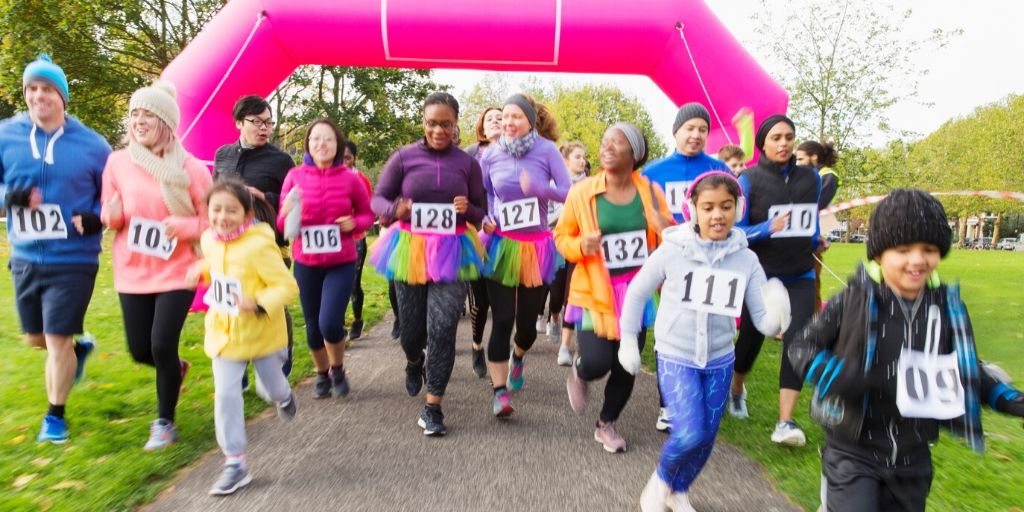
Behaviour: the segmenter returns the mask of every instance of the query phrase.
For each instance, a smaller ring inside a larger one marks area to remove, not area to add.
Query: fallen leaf
[[[101,464],[105,462],[109,459],[109,455],[105,455],[98,458],[94,461],[94,463],[99,464]]]
[[[65,480],[56,484],[51,487],[52,490],[59,490],[72,489],[80,491],[85,489],[85,483],[81,481],[73,480]]]
[[[993,452],[993,456],[998,460],[999,460],[1003,462],[1013,462],[1013,459],[1010,457],[1001,453]]]
[[[115,386],[114,385],[113,383],[102,383],[104,384],[100,384],[97,386],[101,389],[111,389]]]
[[[101,353],[98,357],[102,360],[106,360],[110,358],[112,356],[108,353]]]
[[[32,501],[39,506],[38,510],[43,511],[49,510],[53,506],[53,502],[48,498],[44,496],[38,496]]]
[[[34,466],[40,468],[47,466],[54,459],[50,458],[37,458],[31,461],[31,463]]]
[[[25,486],[33,480],[38,474],[25,474],[17,477],[14,482],[13,485],[14,488],[19,489]]]
[[[22,434],[14,437],[7,441],[5,444],[11,446],[19,444],[23,442],[27,439],[26,435]]]
[[[133,420],[133,418],[120,418],[118,419],[112,420],[111,419],[110,424],[117,425],[124,424],[129,422]]]

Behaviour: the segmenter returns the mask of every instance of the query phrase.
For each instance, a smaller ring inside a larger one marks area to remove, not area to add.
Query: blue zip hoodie
[[[643,176],[657,183],[665,193],[669,208],[676,222],[681,224],[685,221],[680,210],[685,201],[685,190],[696,177],[708,171],[717,170],[732,173],[726,164],[702,152],[694,156],[685,156],[677,150],[672,155],[647,165],[642,172]]]
[[[46,133],[34,124],[27,113],[21,113],[0,123],[0,192],[5,196],[8,188],[20,189],[39,187],[44,204],[58,204],[68,229],[68,238],[57,240],[20,240],[8,229],[8,240],[12,248],[12,258],[38,264],[98,264],[102,234],[80,235],[70,222],[75,213],[90,212],[99,216],[101,204],[102,172],[112,148],[101,136],[71,116],[66,116],[65,124],[52,133]],[[7,213],[8,227],[13,224],[10,208]]]

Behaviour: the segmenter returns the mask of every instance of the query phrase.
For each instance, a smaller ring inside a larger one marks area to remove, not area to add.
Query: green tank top
[[[638,190],[634,198],[630,203],[623,205],[614,204],[605,198],[603,194],[596,197],[597,214],[598,226],[603,236],[647,229],[647,223],[641,198]],[[637,266],[609,269],[610,275],[618,275],[626,273],[638,268]],[[615,250],[611,246],[608,250]],[[646,237],[644,243],[646,244]]]

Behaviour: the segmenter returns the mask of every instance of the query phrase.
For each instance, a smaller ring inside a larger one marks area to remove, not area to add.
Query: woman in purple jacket
[[[487,151],[482,161],[484,184],[488,194],[489,218],[484,220],[483,229],[491,235],[487,245],[488,259],[484,272],[492,311],[492,328],[488,346],[488,365],[493,387],[492,411],[497,418],[509,417],[514,410],[507,392],[520,390],[524,383],[524,356],[537,338],[536,320],[543,311],[548,288],[556,272],[556,251],[547,220],[548,201],[564,202],[571,184],[562,156],[553,141],[559,137],[555,118],[545,106],[522,94],[514,94],[506,100],[502,112],[503,132],[494,149]],[[516,331],[514,349],[509,349],[513,325]]]
[[[288,172],[282,187],[278,227],[282,232],[289,212],[295,207],[302,208],[299,234],[292,244],[292,257],[306,324],[307,340],[317,373],[314,389],[316,398],[338,397],[345,396],[349,390],[344,367],[345,313],[353,288],[357,255],[353,233],[367,230],[373,221],[367,190],[356,174],[343,165],[344,136],[334,122],[321,118],[312,123],[306,133],[306,155],[312,164],[304,163]],[[290,194],[293,188],[299,189],[297,194]]]
[[[485,213],[486,199],[479,163],[453,143],[458,120],[459,104],[451,94],[437,91],[426,98],[423,109],[424,138],[395,151],[382,170],[372,201],[373,211],[381,217],[397,220],[371,249],[370,262],[379,272],[395,282],[400,316],[400,341],[407,358],[406,389],[410,396],[417,396],[425,381],[427,385],[426,405],[417,421],[425,435],[438,436],[446,434],[441,404],[454,364],[455,339],[461,308],[466,296],[466,282],[479,278],[484,253],[473,225],[480,222]]]

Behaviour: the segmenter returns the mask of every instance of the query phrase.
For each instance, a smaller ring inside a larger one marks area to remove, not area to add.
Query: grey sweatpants
[[[247,361],[230,360],[217,357],[212,360],[215,389],[215,426],[217,442],[225,456],[236,456],[244,454],[247,442],[245,430],[244,403],[242,393],[241,380],[246,371]],[[287,359],[287,349],[283,349],[264,357],[252,361],[257,376],[271,399],[278,404],[287,400],[291,395],[290,385],[281,370],[282,366]]]
[[[428,394],[443,397],[454,366],[455,352],[455,341],[461,309],[466,295],[466,282],[438,283],[431,282],[425,285],[412,285],[395,281],[400,319],[400,341],[408,361],[414,362],[422,360],[426,348],[426,381]]]

